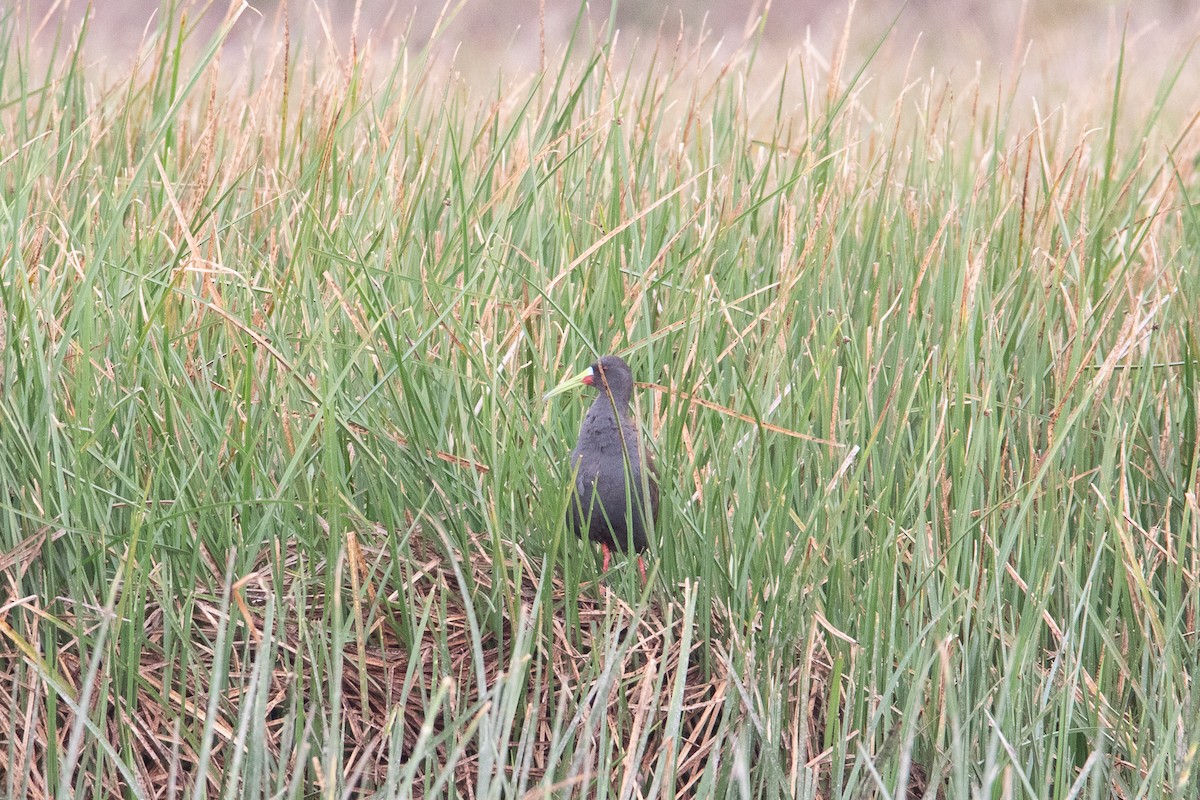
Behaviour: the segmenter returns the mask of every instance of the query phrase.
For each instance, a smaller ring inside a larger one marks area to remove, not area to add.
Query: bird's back
[[[590,539],[624,551],[630,541],[637,552],[648,547],[645,491],[649,492],[649,516],[656,519],[658,510],[658,487],[653,465],[631,420],[625,419],[619,423],[613,410],[601,404],[594,405],[583,422],[578,443],[572,452],[570,462],[575,474],[576,491],[568,516],[577,535],[583,536],[585,529]]]

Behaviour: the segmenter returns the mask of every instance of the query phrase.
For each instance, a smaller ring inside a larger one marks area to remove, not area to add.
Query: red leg
[[[611,555],[611,552],[607,544],[603,543],[601,544],[602,554],[602,572],[608,572]]]
[[[638,569],[642,579],[644,585],[647,581],[647,577],[645,565],[642,557],[638,555]]]

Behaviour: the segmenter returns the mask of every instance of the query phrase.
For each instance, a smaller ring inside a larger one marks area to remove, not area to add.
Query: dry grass
[[[544,629],[553,633],[533,648],[537,662],[520,665],[527,681],[522,724],[533,729],[529,778],[541,779],[555,741],[550,711],[561,704],[574,705],[573,713],[600,719],[591,736],[625,743],[627,757],[613,761],[614,773],[602,778],[616,788],[651,773],[664,744],[662,728],[673,705],[682,713],[675,766],[678,797],[692,797],[709,762],[723,714],[745,715],[727,654],[706,664],[699,658],[701,645],[684,606],[674,598],[651,603],[640,614],[603,583],[589,585],[587,594],[569,599],[562,579],[550,578],[550,609],[578,603],[579,639],[561,616],[549,611]],[[216,707],[217,718],[206,720],[210,698],[204,679],[218,670],[209,647],[203,670],[180,676],[167,658],[163,620],[191,617],[195,642],[216,642],[227,625],[234,655],[225,667],[234,686],[248,682],[255,666],[248,657],[271,631],[260,610],[278,594],[291,597],[300,555],[293,550],[279,559],[264,551],[255,570],[235,583],[229,606],[215,598],[183,597],[169,614],[148,606],[136,704],[126,704],[111,693],[95,692],[88,716],[107,721],[104,732],[115,750],[125,737],[135,743],[134,767],[141,792],[162,799],[196,778],[201,760],[196,742],[180,732],[211,729],[217,732],[207,770],[208,796],[219,797],[223,767],[235,754],[242,693],[233,688]],[[393,726],[400,727],[401,760],[411,756],[431,715],[425,702],[447,680],[449,715],[470,711],[479,693],[470,614],[464,609],[461,582],[444,552],[416,535],[410,597],[447,610],[440,626],[409,642],[397,617],[411,612],[382,600],[379,614],[359,642],[346,647],[341,712],[344,717],[344,784],[367,788],[384,784],[396,753],[389,748]],[[51,725],[46,697],[54,691],[82,695],[88,669],[75,640],[65,635],[57,644],[59,665],[54,678],[28,671],[10,636],[0,638],[0,735],[12,748],[0,748],[0,786],[25,772],[31,798],[53,798],[51,777],[41,773],[48,746],[65,752],[75,716],[61,704]],[[796,654],[791,680],[807,687],[808,703],[796,705],[782,757],[795,768],[828,770],[828,753],[820,753],[830,663],[821,637],[813,633],[807,652]],[[297,757],[284,725],[298,675],[311,674],[299,618],[277,625],[274,636],[281,656],[270,668],[267,732],[271,750],[293,770]],[[454,772],[460,795],[473,798],[480,758],[470,730],[447,730],[434,718],[436,749],[443,762],[462,747]],[[486,685],[505,680],[513,627],[540,623],[504,615],[504,638],[486,632],[480,639]],[[519,570],[506,589],[526,613],[538,603],[540,572],[515,543],[506,543]],[[485,595],[495,589],[493,566],[481,541],[471,552],[454,554],[471,586]],[[43,532],[0,560],[6,582],[26,570],[61,533]],[[369,563],[385,557],[380,541],[359,547],[352,536],[349,561],[367,597],[390,587],[371,585]],[[614,679],[598,682],[588,668],[595,647],[606,647],[615,664]],[[103,611],[75,608],[75,618],[59,618],[61,631],[102,626]],[[118,797],[129,790],[119,775],[111,774],[89,780],[95,793]],[[320,625],[325,605],[319,596],[308,603],[307,625]],[[25,620],[36,620],[47,614],[35,598],[24,598]],[[15,633],[41,653],[38,624]],[[721,640],[732,641],[719,612],[712,619]],[[221,577],[217,554],[204,554],[214,579]],[[273,563],[281,565],[284,583],[271,584]],[[682,702],[672,703],[671,693],[682,685]],[[16,697],[25,698],[23,708],[12,707]],[[167,698],[153,689],[170,686]]]

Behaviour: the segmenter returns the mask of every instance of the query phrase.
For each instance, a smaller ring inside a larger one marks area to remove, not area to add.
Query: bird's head
[[[631,369],[623,359],[617,356],[607,355],[593,363],[585,374],[582,381],[585,385],[594,386],[615,396],[629,396],[632,391],[633,382]]]
[[[599,359],[585,370],[561,383],[545,395],[546,399],[571,390],[583,385],[592,386],[609,395],[618,406],[627,406],[632,394],[633,384],[632,373],[627,363],[620,356],[608,355]]]

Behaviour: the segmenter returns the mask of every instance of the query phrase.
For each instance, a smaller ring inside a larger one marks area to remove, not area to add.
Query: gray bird
[[[622,358],[609,355],[601,358],[584,372],[565,382],[546,395],[550,397],[582,384],[596,387],[599,391],[583,421],[577,443],[569,458],[575,481],[567,517],[577,537],[587,533],[590,540],[600,544],[603,555],[602,569],[607,572],[612,549],[625,551],[630,545],[638,554],[647,549],[649,521],[658,519],[659,491],[654,465],[629,414],[633,385],[632,371]],[[638,568],[644,582],[646,577],[644,562],[639,554]]]

